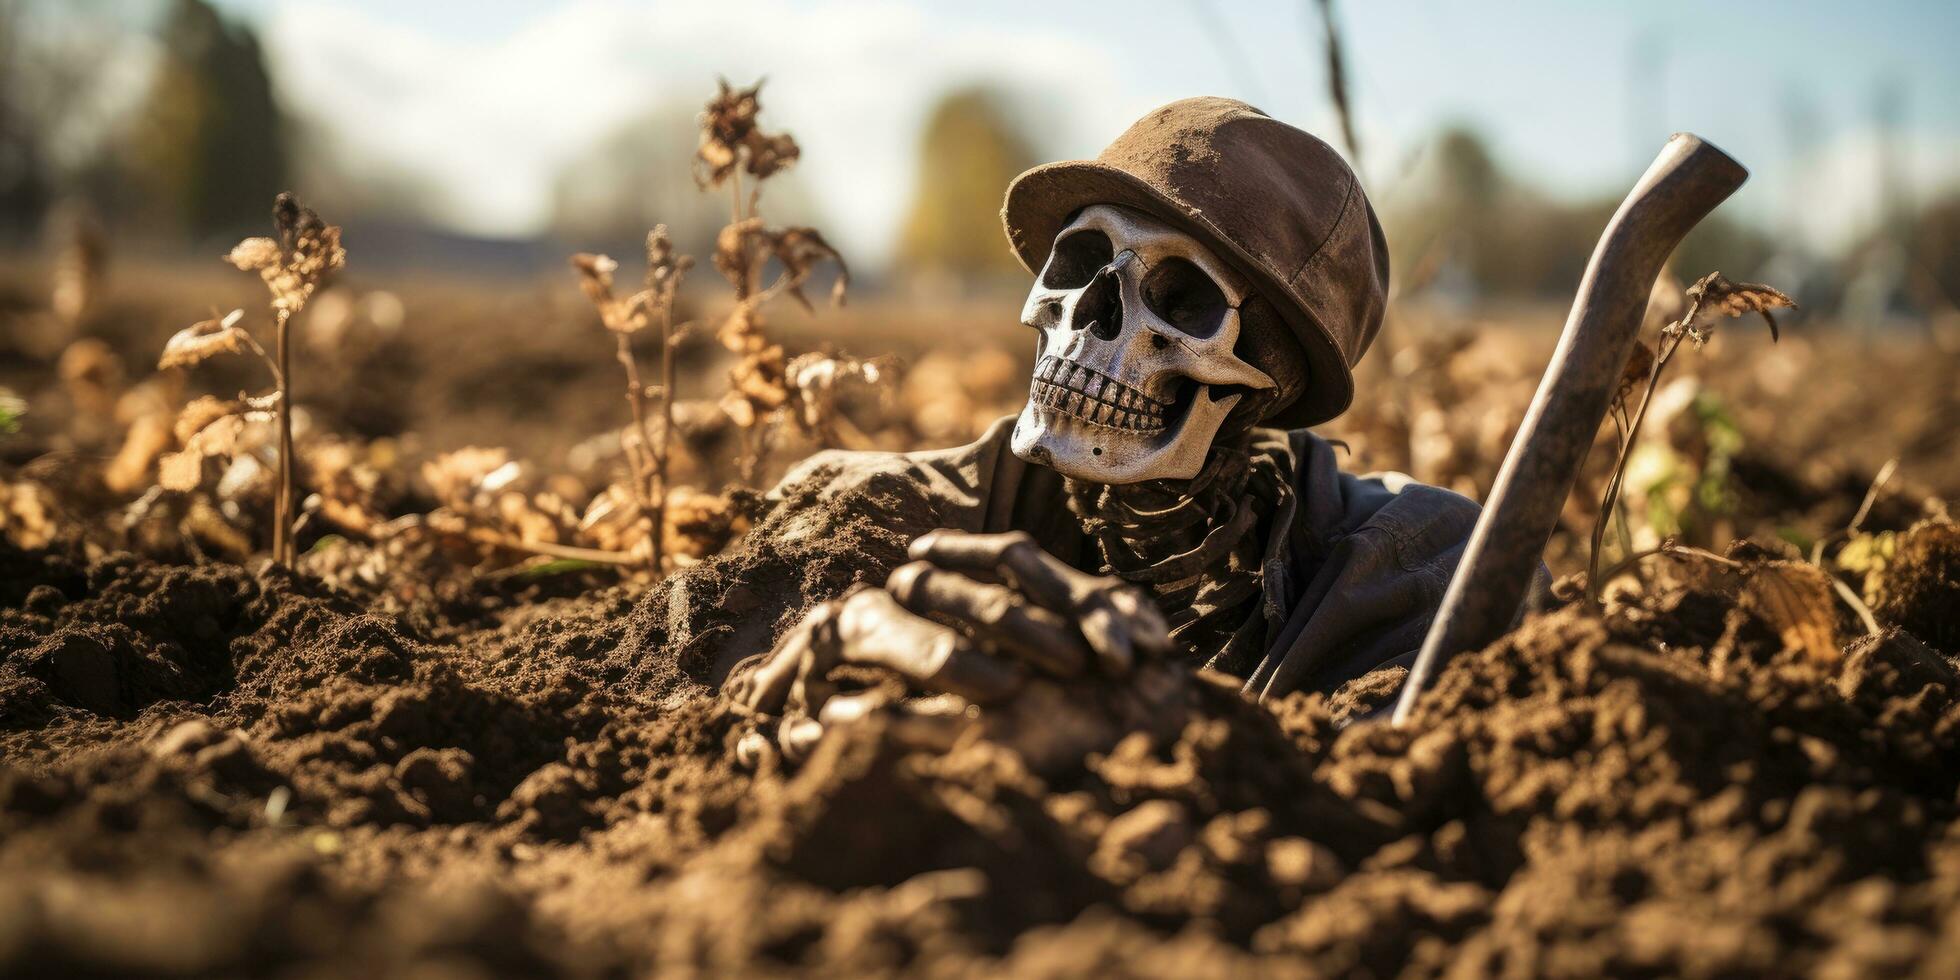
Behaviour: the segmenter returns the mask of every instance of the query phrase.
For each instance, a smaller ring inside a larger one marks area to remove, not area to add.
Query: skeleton
[[[1174,717],[1150,691],[1192,688],[1163,681],[1193,662],[1232,676],[1255,698],[1334,688],[1387,664],[1411,662],[1477,518],[1473,501],[1402,477],[1343,473],[1334,446],[1308,429],[1337,416],[1354,400],[1354,368],[1378,332],[1387,295],[1389,250],[1355,173],[1326,142],[1233,99],[1182,99],[1146,113],[1093,159],[1050,163],[1023,172],[1008,187],[1001,216],[1010,248],[1035,278],[1021,318],[1039,337],[1027,406],[965,446],[905,453],[820,453],[769,494],[769,516],[793,534],[913,536],[907,564],[892,571],[886,549],[861,555],[884,580],[807,609],[801,596],[759,596],[770,625],[801,616],[769,653],[732,640],[712,662],[730,703],[758,719],[741,744],[745,758],[807,752],[825,730],[871,714],[916,734],[948,718],[1055,733],[1073,695],[1136,697],[1128,722]],[[842,694],[833,684],[858,684],[852,664],[885,667],[932,694],[882,708],[892,684]],[[1089,672],[1126,678],[1089,692],[1055,680]]]
[[[1143,657],[1168,658],[1206,626],[1210,613],[1232,610],[1257,596],[1256,560],[1245,559],[1253,517],[1266,507],[1240,502],[1251,482],[1268,505],[1285,491],[1282,474],[1256,466],[1242,446],[1259,401],[1276,393],[1275,380],[1237,354],[1242,308],[1253,292],[1246,278],[1193,237],[1130,207],[1093,204],[1063,228],[1023,307],[1022,321],[1040,334],[1030,397],[1013,430],[1013,453],[1068,477],[1070,505],[1100,545],[1109,575],[1085,573],[1048,554],[1026,533],[974,534],[937,530],[918,539],[882,588],[864,588],[812,610],[757,668],[731,681],[726,695],[744,710],[781,718],[775,743],[791,759],[807,753],[826,725],[847,722],[875,706],[865,697],[835,697],[824,676],[839,663],[874,665],[896,671],[916,686],[980,704],[998,701],[1017,691],[1031,671],[1067,678],[1092,669],[1120,677]],[[751,761],[766,750],[766,737],[752,732],[742,751]],[[913,710],[944,711],[943,699]]]
[[[886,583],[819,606],[765,659],[724,687],[742,709],[781,717],[776,742],[787,756],[801,755],[830,726],[867,714],[880,695],[831,696],[828,673],[837,664],[878,664],[942,695],[901,709],[906,720],[953,717],[1016,692],[1030,674],[1131,673],[1130,692],[1147,692],[1125,724],[1169,719],[1161,672],[1138,662],[1199,652],[1257,696],[1336,684],[1393,662],[1412,667],[1397,714],[1402,718],[1444,657],[1495,638],[1547,579],[1538,557],[1621,375],[1658,266],[1682,236],[1745,178],[1735,161],[1692,135],[1676,135],[1616,214],[1591,261],[1563,339],[1492,490],[1491,509],[1400,477],[1341,474],[1330,445],[1302,428],[1338,415],[1352,398],[1352,371],[1379,325],[1387,278],[1386,244],[1353,174],[1324,144],[1241,103],[1201,97],[1148,113],[1097,158],[1030,169],[1009,187],[1003,222],[1025,266],[1042,265],[1022,318],[1041,334],[1029,401],[1009,433],[1003,425],[949,455],[862,461],[857,474],[910,478],[968,528],[1033,527],[1084,564],[1100,556],[1102,575],[1081,571],[1049,554],[1027,533],[926,532]],[[1009,720],[1029,703],[1066,710],[1067,698],[1052,685],[1032,688],[994,717]],[[1000,447],[1051,475],[1023,495],[1015,465],[1001,464]],[[1062,501],[1081,523],[1073,530],[1049,518]],[[759,728],[742,742],[750,760],[767,747]],[[1251,429],[1260,420],[1300,426],[1285,433]],[[1275,327],[1284,327],[1300,346],[1274,347]]]

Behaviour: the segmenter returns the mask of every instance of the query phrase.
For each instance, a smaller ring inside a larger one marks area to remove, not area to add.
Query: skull
[[[1190,479],[1199,472],[1222,422],[1245,396],[1277,387],[1274,380],[1234,354],[1241,327],[1239,307],[1252,291],[1248,281],[1195,238],[1132,208],[1097,204],[1085,209],[1060,232],[1024,308],[1022,322],[1041,331],[1030,397],[1017,422],[1010,445],[1018,457],[1053,468],[1067,477],[1103,484]]]

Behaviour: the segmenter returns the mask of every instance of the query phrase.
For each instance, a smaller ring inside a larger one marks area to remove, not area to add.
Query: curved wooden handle
[[[1495,641],[1514,620],[1560,512],[1605,415],[1639,331],[1655,280],[1668,256],[1689,231],[1747,180],[1747,170],[1720,149],[1690,133],[1674,134],[1610,220],[1590,260],[1556,350],[1507,455],[1399,699],[1394,716],[1397,724],[1407,719],[1417,698],[1451,655]]]

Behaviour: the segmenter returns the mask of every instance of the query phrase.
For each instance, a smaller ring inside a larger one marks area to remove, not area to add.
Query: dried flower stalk
[[[647,266],[644,289],[624,298],[615,294],[613,274],[618,264],[608,256],[580,253],[570,259],[583,289],[616,341],[616,356],[626,374],[626,398],[632,415],[632,439],[622,434],[621,445],[628,462],[634,500],[650,522],[649,567],[657,576],[663,564],[662,542],[667,484],[666,477],[673,420],[672,408],[674,327],[673,308],[680,281],[693,260],[675,254],[665,225],[652,230],[646,240]],[[646,407],[648,388],[643,382],[630,338],[657,318],[662,338],[660,401],[663,425],[657,440],[650,436]]]
[[[668,474],[674,425],[674,408],[676,377],[675,355],[678,341],[674,320],[674,306],[680,282],[693,263],[692,257],[675,255],[667,226],[659,225],[646,237],[647,269],[645,284],[651,310],[661,329],[659,404],[662,423],[652,452],[654,504],[651,513],[651,563],[657,575],[662,565],[668,496],[670,492]],[[629,379],[629,386],[641,390],[635,368]]]
[[[159,368],[190,367],[217,355],[252,352],[267,366],[276,387],[272,395],[226,403],[204,398],[187,406],[177,422],[178,438],[184,449],[165,458],[161,465],[165,485],[188,489],[198,485],[206,457],[235,454],[246,422],[266,420],[268,411],[278,430],[277,490],[274,502],[273,561],[290,568],[294,560],[294,460],[290,392],[290,320],[346,260],[338,226],[329,226],[288,192],[278,195],[272,214],[276,237],[248,237],[232,249],[224,259],[242,271],[257,272],[268,289],[276,326],[275,351],[271,357],[248,331],[239,326],[243,310],[196,323],[170,338],[159,359]]]
[[[1592,532],[1586,585],[1588,600],[1598,606],[1604,581],[1600,573],[1600,559],[1607,527],[1618,504],[1632,450],[1664,370],[1684,340],[1689,341],[1698,349],[1713,337],[1713,322],[1702,323],[1703,313],[1717,313],[1732,317],[1755,311],[1768,323],[1773,341],[1778,339],[1778,327],[1771,310],[1775,308],[1796,308],[1791,297],[1765,284],[1733,282],[1713,271],[1686,289],[1687,307],[1681,317],[1662,328],[1658,353],[1649,353],[1641,346],[1623,376],[1612,411],[1623,433],[1613,472],[1607,483]],[[1640,364],[1648,364],[1644,391],[1630,419],[1624,421],[1626,400],[1637,382],[1635,374]]]
[[[819,262],[830,261],[839,270],[831,301],[841,305],[850,278],[842,257],[814,227],[769,228],[756,211],[764,181],[796,163],[801,151],[789,133],[767,134],[758,125],[760,83],[738,90],[721,79],[716,96],[706,105],[695,163],[695,178],[703,189],[728,185],[730,193],[730,220],[717,237],[714,265],[735,292],[736,306],[717,333],[724,346],[740,357],[728,376],[730,388],[720,404],[741,431],[742,449],[739,464],[743,482],[755,482],[792,394],[784,351],[763,333],[765,304],[785,292],[807,310],[813,307],[801,289]],[[760,271],[771,257],[782,265],[782,274],[766,288],[760,288]],[[743,192],[743,174],[755,180],[745,199]]]

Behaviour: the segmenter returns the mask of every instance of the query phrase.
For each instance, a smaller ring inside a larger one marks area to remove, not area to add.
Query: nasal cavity
[[[1114,340],[1120,332],[1123,314],[1119,279],[1113,269],[1105,268],[1099,272],[1085,289],[1075,308],[1074,316],[1077,329],[1085,329],[1095,338],[1106,341]]]

